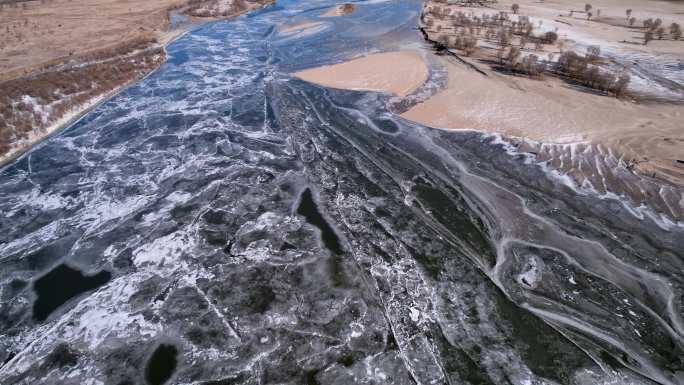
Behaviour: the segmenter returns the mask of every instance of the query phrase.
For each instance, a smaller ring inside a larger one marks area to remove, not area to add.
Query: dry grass
[[[27,75],[47,65],[55,65],[94,52],[102,52],[108,49],[113,49],[125,42],[153,38],[163,41],[167,33],[168,19],[167,9],[184,3],[184,0],[46,0],[23,2],[14,8],[4,5],[0,13],[0,74],[0,81]]]

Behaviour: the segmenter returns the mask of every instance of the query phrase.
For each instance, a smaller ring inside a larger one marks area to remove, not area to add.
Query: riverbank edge
[[[39,144],[79,121],[88,113],[103,103],[111,99],[128,88],[144,80],[153,74],[167,61],[168,57],[167,47],[174,42],[190,32],[205,25],[216,22],[225,21],[252,12],[268,7],[275,3],[275,0],[268,0],[268,2],[255,8],[251,8],[239,13],[225,17],[208,17],[204,19],[193,18],[193,23],[179,29],[177,34],[171,34],[171,37],[159,46],[163,49],[164,57],[160,63],[149,72],[143,76],[137,79],[133,79],[110,91],[96,96],[72,109],[59,119],[52,125],[45,128],[44,132],[37,133],[24,144],[16,147],[5,154],[0,155],[0,171],[29,152]]]

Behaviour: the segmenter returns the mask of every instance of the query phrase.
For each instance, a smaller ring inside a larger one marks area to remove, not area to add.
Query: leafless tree
[[[520,7],[519,6],[517,3],[513,3],[515,4],[512,4],[511,8],[514,14],[517,14],[519,10]]]
[[[670,33],[675,41],[680,39],[682,35],[682,31],[680,25],[677,23],[672,23],[670,26]]]
[[[643,23],[643,27],[647,29],[652,29],[653,21],[652,17],[647,19],[646,19],[641,23]]]
[[[593,45],[594,46],[589,46],[587,49],[587,53],[586,57],[589,62],[595,62],[599,60],[601,51],[599,46]]]
[[[544,71],[544,64],[539,62],[537,55],[531,54],[524,57],[523,58],[520,66],[522,71],[527,74],[531,76],[541,76]]]
[[[612,88],[612,92],[618,97],[622,96],[626,93],[628,85],[631,79],[628,73],[623,73],[619,75]]]
[[[644,37],[644,45],[647,45],[652,39],[653,41],[653,33],[650,29],[646,31],[645,30]]]
[[[526,24],[525,33],[526,36],[530,36],[532,33],[534,28],[532,24],[531,23],[527,23],[529,24]]]
[[[508,66],[512,68],[516,66],[520,58],[521,55],[520,48],[511,46],[508,52],[506,59]]]

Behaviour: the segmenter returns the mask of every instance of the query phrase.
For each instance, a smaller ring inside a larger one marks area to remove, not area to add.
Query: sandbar
[[[341,63],[309,69],[294,73],[293,75],[306,81],[329,87],[341,89],[376,91],[402,96],[410,94],[420,87],[428,78],[428,68],[419,52],[411,50],[400,51],[372,54]]]

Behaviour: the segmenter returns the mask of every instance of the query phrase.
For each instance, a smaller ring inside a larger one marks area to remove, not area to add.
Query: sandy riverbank
[[[684,171],[677,161],[684,155],[684,134],[681,123],[684,119],[684,111],[680,105],[658,104],[637,104],[633,102],[577,90],[557,79],[550,78],[543,81],[511,76],[485,70],[487,77],[459,63],[444,59],[449,75],[448,87],[424,102],[418,104],[402,114],[404,118],[437,128],[460,129],[473,129],[546,143],[561,144],[579,143],[600,144],[610,148],[648,173],[659,172],[664,177],[684,186]]]
[[[401,96],[407,95],[413,92],[427,80],[428,74],[428,69],[419,52],[410,50],[372,54],[345,62],[306,70],[294,73],[293,75],[306,81],[334,88],[375,91],[388,93]]]
[[[677,186],[684,186],[684,165],[680,162],[684,147],[684,138],[681,126],[684,115],[681,105],[658,103],[637,103],[629,99],[620,99],[573,86],[558,78],[535,79],[497,72],[471,59],[464,59],[478,68],[480,72],[452,57],[441,56],[440,60],[448,72],[448,84],[443,90],[406,111],[401,117],[432,127],[444,129],[472,129],[513,138],[520,151],[536,154],[537,162],[547,162],[551,169],[569,176],[580,186],[590,186],[600,194],[611,193],[628,196],[635,206],[645,203],[674,218],[681,218],[684,212],[679,208]],[[294,75],[306,80],[333,88],[370,90],[405,95],[420,86],[427,78],[411,75],[424,65],[417,51],[405,56],[402,52],[377,54],[339,64],[303,71]]]

